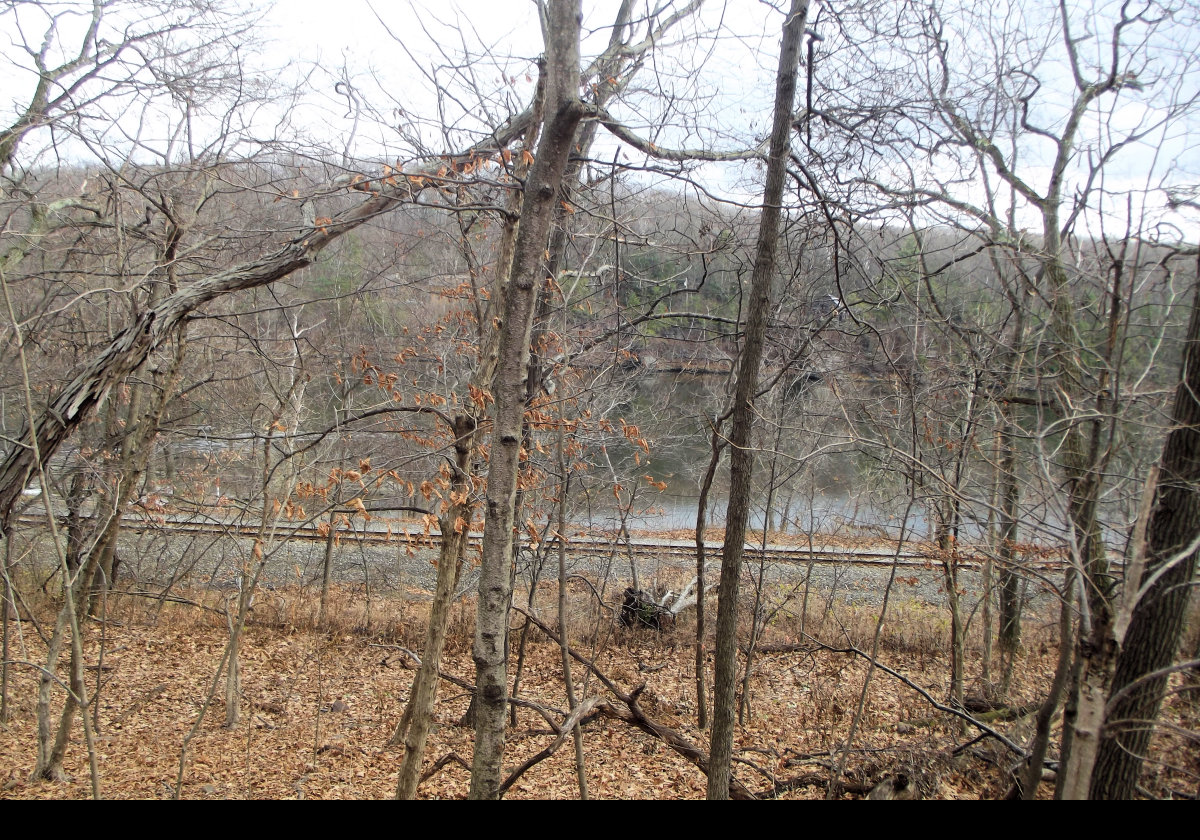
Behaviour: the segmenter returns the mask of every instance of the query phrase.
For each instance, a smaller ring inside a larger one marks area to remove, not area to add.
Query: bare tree
[[[1179,648],[1200,538],[1200,474],[1197,456],[1200,428],[1200,283],[1196,286],[1175,396],[1171,428],[1164,445],[1160,467],[1148,480],[1154,503],[1140,540],[1134,541],[1122,602],[1109,625],[1094,628],[1089,659],[1081,681],[1081,709],[1074,748],[1064,772],[1072,774],[1070,793],[1095,799],[1128,799],[1134,797],[1142,765]]]
[[[576,129],[585,112],[575,89],[579,63],[579,31],[581,11],[578,1],[559,0],[548,5],[545,22],[546,41],[544,122],[522,202],[521,219],[510,276],[503,291],[504,302],[495,381],[492,391],[496,401],[492,452],[489,466],[484,541],[474,648],[479,696],[471,790],[472,799],[498,798],[507,704],[508,631],[511,583],[513,511],[519,470],[530,339],[537,290],[542,280],[542,257]]]
[[[767,169],[750,300],[738,368],[737,384],[730,423],[731,483],[720,579],[714,670],[714,710],[707,798],[725,800],[729,797],[737,670],[738,593],[749,508],[754,458],[750,440],[755,416],[754,404],[778,240],[779,223],[792,126],[800,48],[809,6],[807,0],[793,0],[784,22]]]
[[[1110,190],[1118,160],[1140,144],[1190,120],[1196,104],[1194,91],[1179,88],[1179,73],[1192,62],[1168,45],[1169,32],[1183,35],[1191,9],[1126,5],[1081,9],[1062,3],[1022,10],[1023,26],[948,4],[904,7],[888,18],[887,32],[913,47],[910,63],[873,65],[873,73],[898,85],[864,85],[875,92],[852,102],[830,94],[820,122],[837,137],[852,138],[857,119],[875,120],[872,141],[860,147],[880,164],[858,181],[876,189],[886,213],[906,207],[932,224],[958,228],[1010,268],[996,278],[1019,320],[990,333],[1002,340],[989,353],[1002,362],[980,369],[989,381],[981,396],[1000,405],[1019,435],[1035,444],[1039,491],[1060,511],[1072,564],[1061,588],[1064,655],[1041,715],[1026,778],[1038,779],[1054,710],[1067,694],[1063,757],[1070,756],[1077,680],[1088,659],[1092,629],[1109,622],[1114,589],[1102,524],[1114,511],[1104,496],[1122,494],[1129,512],[1129,484],[1113,467],[1127,455],[1117,444],[1125,424],[1150,407],[1121,386],[1135,378],[1124,337],[1145,329],[1130,301],[1148,288],[1129,283],[1133,273],[1147,280],[1162,271],[1144,241],[1153,237],[1150,198],[1164,171],[1152,160],[1135,191],[1141,205]],[[1116,112],[1139,98],[1160,103],[1153,115],[1123,126]],[[1010,578],[1005,588],[1003,628],[1010,646],[1015,634]],[[1000,511],[1010,534],[1015,527],[1015,499],[1009,483]],[[857,31],[883,35],[879,16],[870,16]],[[1053,534],[1054,522],[1028,523]],[[1003,434],[1001,449],[1012,448],[1012,432]],[[1105,217],[1120,205],[1121,224]],[[938,314],[951,335],[956,321]],[[861,47],[849,42],[845,49],[862,57]]]

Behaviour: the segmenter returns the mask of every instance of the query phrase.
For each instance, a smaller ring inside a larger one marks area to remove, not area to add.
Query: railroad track
[[[941,555],[911,549],[828,546],[815,545],[811,548],[785,545],[772,545],[765,548],[746,546],[745,562],[755,562],[764,557],[769,562],[799,564],[841,564],[909,568],[928,568],[941,565]],[[575,556],[611,557],[615,560],[667,560],[695,563],[696,551],[693,541],[636,538],[627,544],[594,537],[577,537],[568,540],[568,551]],[[121,528],[137,533],[153,532],[184,536],[232,537],[246,539],[257,539],[262,531],[259,524],[134,515],[125,517]],[[376,545],[410,546],[416,549],[436,549],[441,542],[438,533],[425,534],[419,523],[413,522],[414,530],[388,530],[377,528],[359,528],[337,532],[341,543]],[[324,542],[329,538],[315,525],[282,521],[270,535],[270,539]],[[961,552],[956,556],[957,568],[967,570],[983,568],[986,558],[974,552]],[[1062,560],[1042,556],[1022,564],[1025,568],[1048,572],[1061,570]],[[45,516],[20,516],[22,525],[44,526]],[[713,560],[720,556],[721,544],[709,541],[705,548]],[[468,548],[478,548],[482,541],[481,535],[471,535]],[[546,548],[554,549],[556,542]]]

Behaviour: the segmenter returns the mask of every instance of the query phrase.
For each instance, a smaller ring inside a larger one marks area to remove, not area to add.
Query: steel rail
[[[756,560],[764,556],[769,562],[831,564],[928,569],[942,567],[944,553],[913,548],[898,550],[815,545],[811,548],[776,544],[767,546],[747,546],[747,557]],[[131,514],[123,518],[122,528],[138,533],[161,532],[256,539],[263,533],[269,533],[272,540],[326,541],[329,535],[317,525],[282,520],[264,530],[260,523],[186,519],[168,515],[154,516]],[[578,537],[567,541],[568,551],[576,555],[599,556],[631,553],[638,559],[672,559],[695,562],[695,543],[680,540],[634,539],[627,544],[599,537]],[[419,522],[410,521],[416,530],[377,528],[339,529],[334,537],[340,541],[352,541],[357,544],[405,546],[422,549],[436,549],[441,542],[438,532],[425,533]],[[1038,552],[1041,556],[1021,561],[1016,565],[1023,569],[1051,572],[1062,569],[1064,561],[1048,552]],[[988,557],[975,551],[963,551],[952,554],[956,569],[978,570],[984,567]],[[45,515],[24,515],[18,519],[22,525],[33,526],[45,523]],[[472,534],[467,547],[476,547],[481,544],[482,536]],[[719,550],[720,543],[708,542],[708,547]],[[557,545],[556,538],[548,545]],[[526,540],[526,547],[534,546]]]

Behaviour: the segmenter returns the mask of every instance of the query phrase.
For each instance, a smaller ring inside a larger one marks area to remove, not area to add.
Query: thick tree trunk
[[[578,97],[580,0],[556,0],[548,5],[546,67],[547,74],[545,120],[535,159],[525,187],[514,259],[508,284],[504,291],[498,362],[494,383],[495,417],[488,477],[484,541],[473,657],[476,663],[478,702],[470,799],[495,799],[499,797],[507,704],[507,643],[511,596],[512,536],[528,370],[529,346],[537,289],[542,278],[542,261],[561,184],[583,109]]]
[[[783,42],[779,59],[772,131],[749,307],[731,418],[731,483],[718,596],[717,634],[715,652],[713,727],[707,793],[709,799],[729,799],[737,669],[738,592],[745,535],[749,513],[753,462],[751,438],[754,416],[754,395],[756,391],[775,264],[783,190],[796,90],[800,48],[809,6],[808,0],[793,0],[783,28]]]
[[[1167,684],[1167,675],[1146,677],[1170,666],[1178,650],[1196,562],[1195,542],[1200,533],[1200,295],[1200,284],[1196,285],[1173,412],[1172,430],[1165,441],[1154,504],[1146,532],[1146,563],[1140,580],[1125,580],[1125,586],[1149,587],[1134,607],[1120,647],[1107,701],[1106,717],[1092,773],[1090,797],[1094,799],[1127,799],[1133,796]]]

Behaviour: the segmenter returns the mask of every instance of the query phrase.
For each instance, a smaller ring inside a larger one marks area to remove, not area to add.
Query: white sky
[[[327,3],[310,0],[284,0],[268,15],[261,34],[275,38],[266,56],[280,55],[283,62],[317,64],[329,80],[340,76],[344,65],[365,94],[375,78],[386,93],[400,101],[413,103],[408,112],[435,115],[436,107],[425,73],[442,66],[441,80],[451,80],[444,67],[465,53],[488,58],[472,62],[467,71],[485,92],[504,96],[504,75],[513,81],[507,92],[514,104],[528,102],[534,61],[543,49],[534,3],[523,0],[462,0],[436,3],[372,2],[365,0],[342,0],[335,15],[329,15]],[[678,27],[639,78],[676,96],[697,94],[717,98],[717,109],[762,110],[741,120],[747,135],[755,128],[761,130],[773,91],[772,76],[782,16],[759,0],[711,1],[698,20]],[[585,3],[583,60],[604,48],[618,3],[613,0]],[[345,99],[339,98],[336,110],[347,111]],[[709,107],[709,121],[721,121]],[[720,27],[719,43],[710,35]]]
[[[268,31],[276,38],[284,55],[291,64],[312,62],[324,71],[313,76],[319,115],[310,119],[344,137],[353,123],[347,101],[329,90],[343,67],[368,90],[372,78],[382,82],[378,89],[389,91],[408,114],[438,114],[429,84],[412,63],[413,58],[427,71],[464,52],[487,53],[504,65],[503,71],[480,62],[474,67],[479,85],[508,96],[509,108],[528,101],[532,85],[524,80],[532,59],[543,49],[533,0],[444,0],[440,2],[397,2],[341,0],[334,15],[328,2],[313,0],[282,0],[267,17]],[[693,44],[664,44],[653,73],[642,72],[669,97],[707,97],[703,127],[695,125],[683,115],[659,111],[622,114],[643,133],[660,130],[663,144],[741,148],[765,134],[773,90],[773,73],[782,16],[760,0],[710,1],[699,21],[678,30],[679,42],[700,34]],[[1198,214],[1162,212],[1166,194],[1156,188],[1165,183],[1200,183],[1200,154],[1193,119],[1188,127],[1152,132],[1109,168],[1107,188],[1133,196],[1135,215],[1141,215],[1139,203],[1148,202],[1155,214],[1196,238]],[[1161,118],[1162,110],[1128,96],[1101,104],[1111,129],[1145,128]],[[603,48],[618,0],[585,1],[585,58]],[[708,167],[704,173],[722,182],[718,190],[750,201],[758,186],[754,170]],[[1123,231],[1127,208],[1122,198],[1088,220],[1093,233]],[[389,144],[388,131],[374,135],[359,122],[362,149]],[[1026,160],[1031,182],[1044,184],[1049,177],[1049,167]],[[1028,14],[1019,1],[1005,14],[999,0],[990,6],[998,19]],[[1086,4],[1072,3],[1082,22],[1075,34],[1087,35]],[[1097,63],[1105,59],[1103,39],[1095,39]],[[1196,36],[1185,33],[1178,46],[1183,51]],[[1111,0],[1100,0],[1102,12],[1112,13]],[[501,73],[516,80],[505,92]],[[1090,47],[1085,42],[1082,56],[1088,61]],[[703,37],[719,30],[719,41]],[[1044,34],[1032,30],[1030,44]],[[1053,42],[1054,32],[1047,32],[1044,41]]]
[[[530,100],[532,61],[541,50],[541,37],[532,0],[448,0],[414,3],[358,0],[280,0],[267,11],[246,52],[260,82],[279,84],[279,92],[253,116],[255,137],[306,138],[314,149],[388,162],[411,155],[412,145],[401,140],[401,126],[436,151],[463,147],[462,140]],[[709,0],[700,18],[681,27],[639,77],[643,95],[618,115],[640,132],[665,145],[703,145],[726,149],[742,148],[764,135],[768,122],[781,15],[761,0]],[[1153,133],[1126,153],[1110,171],[1107,187],[1117,192],[1154,190],[1163,184],[1200,182],[1196,117],[1166,133]],[[28,97],[32,78],[16,44],[21,36],[10,14],[0,19],[0,44],[7,67],[0,66],[0,119],[10,119]],[[603,47],[618,0],[585,1],[585,59]],[[755,168],[744,166],[704,172],[720,182],[719,192],[748,196],[755,190]],[[1162,111],[1132,96],[1110,114],[1109,126],[1125,127],[1153,122]],[[178,114],[165,107],[135,129],[156,144],[166,143]],[[37,44],[44,13],[64,10],[71,3],[46,1],[25,7],[26,41]],[[114,126],[105,138],[119,147],[133,117],[118,105],[110,110]],[[1024,160],[1031,181],[1044,183],[1047,173],[1043,162]],[[436,98],[429,76],[433,75],[461,95]],[[1167,219],[1196,234],[1195,217],[1166,214]],[[1183,32],[1179,39],[1180,61],[1196,40],[1196,33]],[[66,18],[61,28],[66,43],[79,19]],[[346,78],[353,84],[354,100],[334,85]],[[1125,207],[1113,204],[1109,221],[1120,223]],[[464,63],[457,60],[463,53],[490,58]],[[464,92],[466,80],[484,93],[482,97]],[[1194,94],[1198,80],[1189,79],[1182,95]],[[41,147],[31,144],[27,154],[51,147],[46,136]],[[442,133],[447,123],[469,134]],[[1148,200],[1163,204],[1161,189]],[[1091,223],[1098,233],[1100,216]],[[67,157],[87,153],[73,149]]]

